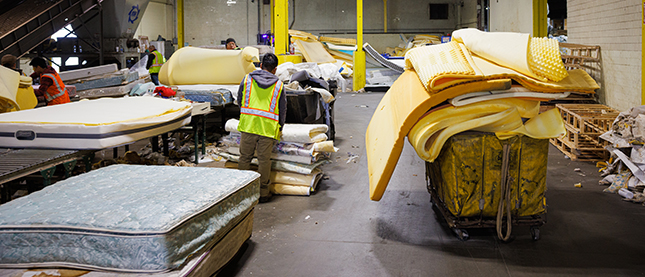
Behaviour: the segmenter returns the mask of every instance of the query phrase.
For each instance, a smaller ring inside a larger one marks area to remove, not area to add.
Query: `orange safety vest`
[[[52,79],[53,85],[49,86],[45,94],[46,101],[48,106],[51,105],[69,103],[70,99],[63,82],[59,76],[55,71],[54,73],[45,73],[41,75],[41,78],[46,77]]]

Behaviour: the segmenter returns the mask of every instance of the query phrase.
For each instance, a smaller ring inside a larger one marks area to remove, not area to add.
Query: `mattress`
[[[106,98],[49,106],[36,109],[0,114],[0,147],[13,148],[42,148],[65,149],[102,149],[121,145],[174,130],[189,123],[191,119],[191,105],[187,102],[178,102],[165,99],[150,97],[129,97],[127,98]]]
[[[200,255],[225,235],[252,211],[259,198],[259,173],[228,169],[130,165],[112,165],[64,180],[22,198],[0,205],[0,267],[8,268],[41,267],[66,267],[96,270],[149,273],[168,271],[178,267],[195,255]]]

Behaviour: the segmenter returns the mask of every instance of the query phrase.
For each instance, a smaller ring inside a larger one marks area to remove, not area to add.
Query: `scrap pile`
[[[604,177],[599,183],[610,186],[603,191],[613,193],[617,193],[624,197],[624,200],[639,203],[645,203],[645,194],[642,193],[645,188],[645,105],[632,108],[628,111],[620,113],[615,119],[610,130],[600,136],[600,138],[610,143],[606,148],[611,154],[611,158],[605,162],[598,162],[596,166],[600,168],[601,175]]]
[[[139,71],[127,69],[118,70],[116,64],[110,64],[101,66],[86,68],[75,70],[61,72],[59,75],[65,84],[71,99],[91,99],[103,97],[119,97],[127,95],[132,89],[136,85],[142,84],[146,82],[147,75],[140,75]]]
[[[272,169],[270,190],[275,194],[292,195],[309,195],[314,192],[319,181],[323,177],[323,172],[320,166],[328,162],[330,153],[339,150],[333,146],[333,141],[327,140],[327,126],[319,124],[285,124],[280,142],[275,145],[272,156]],[[226,146],[226,150],[217,154],[227,160],[226,167],[236,168],[240,153],[239,149],[241,134],[237,131],[238,119],[230,119],[226,124],[225,130],[231,133],[221,139],[222,144]],[[251,162],[257,166],[257,158]]]
[[[35,96],[31,77],[21,76],[18,72],[5,67],[0,67],[0,113],[22,110],[33,109],[37,104],[37,100]]]
[[[406,70],[396,81],[379,103],[366,132],[366,141],[370,187],[370,199],[378,201],[382,197],[402,150],[404,138],[408,137],[420,157],[430,163],[436,159],[447,139],[456,134],[469,130],[495,133],[499,139],[506,139],[519,135],[542,139],[561,137],[566,132],[563,121],[556,109],[539,114],[540,101],[565,97],[568,92],[593,93],[599,86],[585,71],[579,69],[567,71],[564,67],[556,41],[544,38],[531,38],[529,34],[509,33],[485,33],[472,28],[454,31],[452,42],[420,47],[408,51],[405,57]]]

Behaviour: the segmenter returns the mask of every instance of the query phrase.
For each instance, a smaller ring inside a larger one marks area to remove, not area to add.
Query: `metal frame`
[[[4,34],[0,38],[0,55],[11,54],[21,57],[41,44],[54,33],[72,22],[95,7],[100,6],[103,0],[63,0],[51,5],[50,8],[36,16],[24,21],[20,26]]]

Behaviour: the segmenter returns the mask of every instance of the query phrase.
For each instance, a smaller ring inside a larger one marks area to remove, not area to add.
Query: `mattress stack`
[[[60,73],[61,78],[66,85],[71,85],[75,86],[76,92],[69,95],[73,99],[91,99],[103,97],[120,97],[129,93],[135,85],[144,83],[144,80],[139,78],[139,72],[127,69],[117,70],[116,64],[112,64],[102,66],[66,71]]]
[[[318,167],[329,161],[330,153],[339,150],[333,146],[333,141],[329,141],[326,134],[328,126],[320,124],[284,124],[281,141],[276,144],[273,150],[272,159],[271,190],[273,194],[294,195],[310,195],[316,188],[324,172]],[[226,153],[219,154],[228,160],[227,167],[237,167],[237,162],[240,154],[239,149],[241,134],[237,131],[238,119],[230,119],[226,124],[225,128],[230,134],[222,138],[221,142],[228,148]],[[253,163],[258,162],[254,158]]]
[[[180,270],[188,266],[197,266],[191,260],[207,261],[210,268],[223,265],[232,257],[251,234],[253,210],[259,199],[259,174],[254,172],[215,168],[203,168],[131,165],[113,165],[67,179],[24,197],[0,205],[0,268],[52,268],[56,267],[138,273],[150,273]],[[209,257],[209,253],[215,253],[216,257]],[[213,272],[203,273],[209,277]]]

